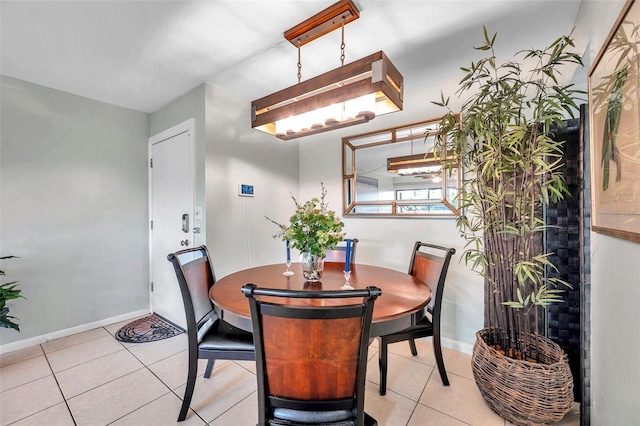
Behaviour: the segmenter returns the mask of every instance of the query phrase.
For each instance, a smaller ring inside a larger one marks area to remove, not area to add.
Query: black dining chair
[[[247,284],[241,290],[249,300],[256,351],[258,390],[258,425],[301,425],[370,426],[377,425],[376,420],[364,412],[364,397],[367,356],[374,302],[381,293],[380,289],[373,287],[355,290],[315,291],[303,291],[260,288],[253,284]],[[337,298],[358,298],[353,304],[337,306],[330,301]]]
[[[325,258],[325,262],[345,262],[346,258],[347,240],[343,240],[333,249],[327,250]],[[350,266],[352,266],[355,261],[355,254],[357,246],[359,240],[357,239],[350,239],[348,240],[351,246],[350,249]]]
[[[209,290],[215,283],[216,279],[207,248],[204,245],[196,248],[190,248],[169,254],[167,258],[173,265],[181,291],[186,317],[188,341],[188,370],[187,383],[178,421],[183,421],[186,417],[192,398],[197,375],[198,359],[208,359],[204,375],[205,378],[210,378],[216,359],[235,360],[255,360],[255,352],[252,333],[241,330],[229,324],[218,317],[209,298]]]
[[[428,315],[413,326],[395,333],[378,337],[378,341],[380,381],[379,391],[380,395],[386,395],[388,356],[388,345],[394,343],[408,340],[413,357],[417,355],[417,350],[414,339],[432,336],[434,353],[439,372],[443,385],[449,386],[449,382],[445,368],[441,345],[441,317],[442,299],[447,272],[452,255],[456,253],[454,249],[417,241],[414,246],[410,262],[408,273],[415,276],[425,282],[432,291],[432,298],[427,308]]]

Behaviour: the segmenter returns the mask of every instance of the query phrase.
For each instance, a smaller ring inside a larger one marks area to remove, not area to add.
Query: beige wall
[[[638,327],[640,318],[640,244],[591,232],[591,359],[591,425],[631,425],[640,423],[640,368],[638,364],[640,357],[640,334]],[[580,42],[588,44],[585,65],[590,68],[624,4],[623,0],[605,1],[583,1],[576,25],[576,35]]]
[[[207,244],[210,248],[218,276],[224,276],[232,272],[254,266],[279,262],[284,262],[286,255],[284,243],[271,237],[277,231],[276,227],[265,219],[265,215],[282,220],[288,219],[291,215],[290,192],[297,195],[298,179],[299,145],[295,143],[285,143],[250,127],[250,101],[238,98],[229,92],[214,86],[208,86],[206,109],[206,178]],[[253,184],[255,192],[255,197],[239,197],[238,184]]]
[[[0,342],[4,351],[9,343],[21,341],[26,345],[41,343],[42,339],[58,337],[61,330],[79,331],[97,326],[102,321],[114,322],[119,318],[148,312],[148,191],[147,162],[148,114],[127,109],[3,76],[1,80],[0,255],[17,255],[19,259],[2,262],[7,280],[18,280],[26,298],[9,301],[10,313],[19,319],[21,333],[0,328]]]

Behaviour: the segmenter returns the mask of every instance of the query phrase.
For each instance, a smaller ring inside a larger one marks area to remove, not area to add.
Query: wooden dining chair
[[[381,293],[380,289],[373,287],[355,290],[315,291],[303,291],[260,288],[253,284],[247,284],[241,290],[249,300],[256,351],[258,390],[258,425],[305,425],[368,426],[377,425],[376,420],[364,412],[364,396],[367,356],[374,302]],[[326,299],[357,298],[353,304],[336,306]],[[291,299],[301,299],[298,304]]]
[[[346,256],[347,240],[343,240],[342,242],[337,245],[334,249],[327,250],[325,258],[325,262],[345,262]],[[351,245],[350,252],[350,264],[352,267],[355,260],[355,254],[357,246],[359,239],[348,239]]]
[[[205,378],[210,378],[216,359],[239,360],[255,360],[255,352],[252,333],[241,330],[229,324],[218,317],[209,298],[209,291],[216,281],[213,268],[207,248],[204,245],[196,248],[190,248],[169,254],[167,258],[173,265],[181,291],[186,317],[188,341],[188,368],[187,383],[178,421],[183,421],[186,417],[192,398],[197,375],[198,359],[208,359],[204,375]]]
[[[451,257],[455,253],[455,249],[417,241],[414,246],[410,262],[408,273],[415,276],[425,282],[432,291],[432,298],[427,308],[428,315],[413,326],[395,333],[378,337],[380,381],[379,391],[380,395],[385,395],[386,391],[388,356],[388,344],[408,340],[413,357],[417,355],[417,350],[414,339],[432,336],[434,353],[439,372],[443,385],[449,386],[449,381],[446,373],[441,346],[441,317],[442,299],[446,277]]]

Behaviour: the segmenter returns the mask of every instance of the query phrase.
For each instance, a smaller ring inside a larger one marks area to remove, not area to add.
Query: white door
[[[175,273],[171,264],[167,259],[167,254],[193,246],[194,175],[193,148],[193,122],[191,120],[150,138],[150,216],[151,222],[150,240],[151,311],[186,329],[186,323],[182,299]]]

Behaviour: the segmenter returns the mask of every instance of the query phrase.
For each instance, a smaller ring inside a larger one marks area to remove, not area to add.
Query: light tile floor
[[[122,344],[112,337],[124,322],[85,332],[0,356],[0,425],[136,425],[166,425],[175,423],[185,388],[187,367],[186,334],[157,342],[138,344]],[[387,396],[379,396],[378,389],[377,348],[374,342],[370,348],[367,378],[365,410],[383,425],[395,426],[450,425],[510,425],[489,408],[481,396],[473,380],[469,355],[444,348],[444,357],[451,385],[444,388],[436,369],[430,339],[417,341],[419,355],[412,358],[406,342],[390,345]],[[253,362],[218,361],[210,380],[198,377],[190,411],[183,425],[254,426],[257,420],[257,408],[255,366]],[[579,426],[579,406],[578,405],[558,424]],[[203,374],[205,362],[200,360],[199,373]]]

